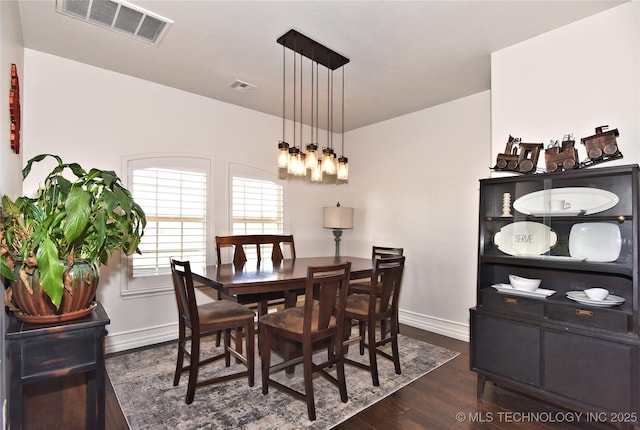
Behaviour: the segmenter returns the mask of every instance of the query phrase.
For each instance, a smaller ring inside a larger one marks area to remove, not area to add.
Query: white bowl
[[[595,300],[605,300],[609,294],[609,290],[602,288],[592,288],[584,290],[585,295],[590,299]]]
[[[524,278],[519,276],[513,275],[509,275],[510,284],[513,288],[522,290],[533,291],[537,289],[541,283],[541,279],[534,279]]]

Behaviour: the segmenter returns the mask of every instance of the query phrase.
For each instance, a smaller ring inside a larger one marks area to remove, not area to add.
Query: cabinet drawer
[[[544,312],[544,303],[538,299],[534,299],[513,295],[503,294],[491,291],[481,293],[481,304],[491,309],[524,314],[543,316]]]
[[[577,307],[548,303],[546,310],[546,317],[554,320],[601,328],[622,332],[629,332],[630,315],[626,313],[605,308],[589,307],[590,306]]]

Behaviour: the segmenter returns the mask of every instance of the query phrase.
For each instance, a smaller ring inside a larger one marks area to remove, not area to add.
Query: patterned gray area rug
[[[255,387],[249,387],[246,378],[196,389],[194,402],[189,406],[184,403],[188,374],[184,373],[177,388],[172,386],[177,350],[175,343],[107,358],[106,367],[121,406],[132,430],[150,429],[154,430],[169,429],[191,430],[196,429],[255,429],[266,430],[329,429],[459,355],[459,353],[400,335],[399,340],[402,375],[396,375],[391,361],[378,357],[380,387],[373,387],[370,372],[349,365],[345,366],[347,382],[348,402],[342,404],[337,387],[316,374],[314,381],[317,421],[309,422],[305,403],[271,387],[267,396],[261,393],[260,359],[256,359]],[[288,378],[283,371],[274,376],[302,391],[302,372],[299,365],[293,376]],[[200,369],[200,376],[204,377],[211,372],[219,374],[229,370],[237,370],[238,363],[225,369],[223,360]],[[349,348],[349,357],[365,363],[368,355],[360,356],[356,345]],[[209,339],[206,343],[210,351],[214,351],[213,341]]]

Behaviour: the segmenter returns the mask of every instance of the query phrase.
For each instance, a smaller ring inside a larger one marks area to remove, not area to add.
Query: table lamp
[[[335,240],[335,256],[340,257],[340,244],[342,232],[343,229],[349,229],[353,228],[353,208],[349,207],[341,207],[339,201],[335,207],[324,207],[323,228],[332,228]]]

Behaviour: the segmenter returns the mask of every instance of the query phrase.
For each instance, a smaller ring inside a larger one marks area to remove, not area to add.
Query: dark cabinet
[[[478,373],[478,395],[481,397],[486,379],[518,386],[580,409],[637,415],[640,411],[640,325],[638,281],[639,179],[638,165],[630,165],[480,180],[480,188],[477,305],[470,310],[471,332],[471,368]],[[541,280],[540,288],[533,293],[512,288],[509,284],[510,274]],[[583,290],[596,287],[606,288],[611,295],[604,302],[595,302],[584,296]]]
[[[98,303],[96,309],[87,316],[69,322],[45,324],[29,324],[18,321],[15,317],[10,317],[5,337],[8,363],[8,416],[11,429],[105,429],[105,382],[104,349],[105,327],[110,321],[102,305]]]

